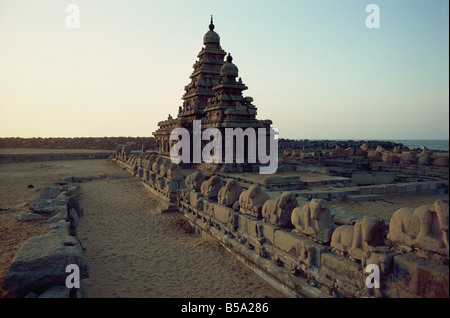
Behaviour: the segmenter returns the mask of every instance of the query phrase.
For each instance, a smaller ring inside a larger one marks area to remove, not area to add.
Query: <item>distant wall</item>
[[[67,160],[74,160],[97,159],[107,159],[111,153],[108,152],[101,152],[97,153],[59,153],[37,154],[0,154],[0,164],[5,163],[33,162],[44,161]]]

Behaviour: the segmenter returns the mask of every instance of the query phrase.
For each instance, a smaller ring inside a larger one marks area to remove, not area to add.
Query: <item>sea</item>
[[[449,140],[418,140],[410,139],[412,140],[407,139],[401,140],[389,140],[387,141],[392,141],[396,143],[400,143],[409,148],[410,150],[418,148],[420,149],[424,146],[430,150],[434,150],[449,151]]]

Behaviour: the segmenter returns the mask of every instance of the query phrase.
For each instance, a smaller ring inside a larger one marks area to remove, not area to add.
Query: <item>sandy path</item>
[[[158,214],[152,210],[159,202],[157,198],[150,194],[141,181],[131,176],[123,179],[104,181],[92,181],[81,185],[80,201],[85,214],[78,229],[78,235],[86,249],[86,255],[90,269],[90,277],[84,281],[90,297],[248,297],[283,297],[283,295],[269,285],[252,271],[233,257],[214,239],[203,238],[192,232],[187,222],[181,214]]]

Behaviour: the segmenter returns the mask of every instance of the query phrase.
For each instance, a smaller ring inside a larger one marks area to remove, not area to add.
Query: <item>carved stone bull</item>
[[[333,232],[336,227],[334,223],[327,203],[321,199],[312,199],[311,201],[302,207],[295,208],[292,212],[291,221],[297,231],[303,234],[311,236],[324,243],[329,243]]]
[[[292,210],[298,206],[298,204],[294,193],[290,192],[284,192],[275,199],[271,199],[266,201],[263,206],[262,211],[262,217],[267,221],[272,224],[277,226],[282,227],[292,228],[291,218]]]
[[[362,219],[356,221],[354,225],[343,225],[336,228],[332,235],[330,246],[342,254],[346,254],[347,253],[355,259],[362,260],[364,252],[374,250],[375,247],[384,245],[384,232],[387,228],[384,221],[378,217],[365,215]]]
[[[404,245],[412,247],[417,247],[424,250],[436,252],[448,256],[449,254],[449,208],[448,201],[440,200],[436,200],[433,205],[424,205],[417,208],[402,208],[396,211],[391,217],[389,231],[387,238],[392,242],[398,245]]]
[[[202,182],[201,187],[201,192],[204,197],[210,200],[212,200],[210,199],[216,200],[219,192],[220,190],[224,185],[221,177],[220,177],[216,175],[213,176],[207,180]]]
[[[254,184],[249,187],[249,189],[242,192],[239,198],[239,204],[241,213],[249,214],[256,217],[261,217],[262,208],[264,204],[269,199],[269,197],[260,186]]]
[[[243,190],[238,181],[237,181],[233,179],[228,179],[225,185],[219,190],[218,197],[218,203],[225,205],[229,207],[233,206],[234,203],[239,200],[239,197]]]
[[[199,171],[197,171],[193,173],[187,176],[187,177],[185,180],[185,184],[188,189],[193,190],[199,192],[201,189],[201,185],[202,183],[205,179],[203,173]]]

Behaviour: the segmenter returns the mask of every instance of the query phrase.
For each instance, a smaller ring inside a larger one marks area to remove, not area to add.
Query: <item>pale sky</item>
[[[168,113],[175,117],[198,54],[203,45],[203,36],[208,30],[210,15],[214,16],[215,31],[220,35],[222,48],[231,54],[244,84],[249,87],[243,96],[252,96],[258,111],[257,119],[271,119],[281,138],[308,139],[449,139],[449,0],[226,0],[173,0],[169,1],[103,0],[0,0],[0,137],[58,137],[151,136],[159,121],[167,119]],[[80,12],[80,28],[68,28],[66,6],[76,4]],[[366,7],[369,3],[379,6],[379,28],[368,28]]]

